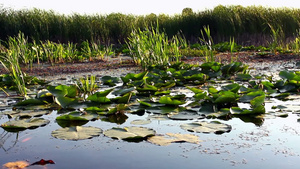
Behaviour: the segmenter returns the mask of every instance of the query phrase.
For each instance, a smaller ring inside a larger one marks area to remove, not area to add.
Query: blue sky
[[[181,13],[182,9],[188,7],[192,8],[195,12],[207,9],[211,9],[218,5],[240,5],[244,6],[257,5],[261,5],[267,7],[285,7],[300,8],[300,0],[287,0],[283,1],[275,0],[221,0],[153,0],[149,1],[139,0],[86,0],[82,1],[74,0],[0,0],[0,7],[10,8],[18,10],[26,8],[29,9],[34,7],[36,8],[48,10],[53,10],[60,13],[65,14],[79,13],[82,14],[93,14],[97,13],[102,14],[108,14],[114,12],[120,12],[126,14],[131,14],[140,15],[153,13],[158,14],[162,13],[171,15]]]

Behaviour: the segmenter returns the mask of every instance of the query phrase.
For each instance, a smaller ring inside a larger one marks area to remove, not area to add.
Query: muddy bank
[[[120,56],[118,57],[107,57],[103,60],[99,60],[89,61],[77,63],[61,63],[53,65],[49,64],[42,64],[38,65],[36,64],[31,68],[27,66],[23,66],[23,70],[29,75],[38,77],[43,79],[50,80],[69,77],[76,78],[82,77],[86,75],[105,76],[105,75],[112,76],[122,76],[132,72],[139,72],[143,70],[134,63],[130,56]],[[279,71],[283,70],[292,69],[296,69],[296,63],[300,61],[300,56],[290,54],[270,55],[261,56],[257,53],[245,52],[241,52],[239,53],[234,53],[232,57],[230,53],[222,53],[216,55],[215,60],[224,64],[230,63],[232,59],[235,61],[241,62],[249,65],[250,74],[254,75],[259,74],[272,75],[276,76]],[[183,57],[182,60],[186,63],[194,64],[199,65],[205,61],[205,57]],[[1,69],[0,73],[5,73],[5,69]]]

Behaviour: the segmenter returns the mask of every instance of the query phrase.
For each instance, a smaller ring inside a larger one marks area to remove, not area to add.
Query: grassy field
[[[5,41],[10,37],[16,36],[21,31],[32,40],[41,41],[49,40],[54,42],[69,43],[67,42],[79,43],[86,41],[101,41],[102,44],[115,44],[124,43],[130,35],[133,29],[139,29],[143,30],[151,25],[156,27],[157,20],[161,28],[170,38],[180,32],[183,34],[188,41],[192,43],[197,42],[202,30],[204,26],[209,26],[211,30],[211,35],[214,39],[215,43],[227,41],[234,37],[236,43],[243,45],[265,45],[272,40],[272,31],[277,32],[285,42],[293,38],[298,35],[300,16],[300,9],[280,8],[270,8],[258,6],[245,7],[239,6],[218,6],[213,9],[198,12],[194,12],[188,8],[184,9],[181,14],[171,16],[162,14],[159,15],[151,14],[143,16],[129,15],[118,13],[113,13],[106,15],[78,15],[80,14],[65,15],[59,14],[53,11],[46,11],[37,9],[31,10],[22,10],[18,11],[4,8],[0,8],[0,39]]]

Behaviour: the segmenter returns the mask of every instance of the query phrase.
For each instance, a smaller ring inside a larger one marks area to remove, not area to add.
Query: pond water
[[[56,139],[51,136],[51,131],[61,128],[55,121],[57,115],[57,111],[53,111],[49,114],[44,116],[45,119],[49,119],[50,123],[45,126],[30,130],[30,129],[16,133],[7,132],[0,127],[1,139],[1,154],[0,163],[3,164],[10,161],[25,160],[32,163],[41,159],[52,159],[56,164],[47,164],[46,168],[112,168],[110,169],[125,168],[137,169],[144,168],[230,168],[234,166],[237,168],[292,168],[298,168],[298,163],[300,151],[300,123],[297,123],[298,115],[288,111],[288,117],[279,117],[271,116],[267,118],[258,126],[250,122],[245,122],[238,118],[234,118],[228,121],[218,120],[219,121],[232,126],[231,132],[218,135],[214,134],[194,133],[203,141],[199,144],[183,143],[173,143],[168,146],[158,146],[145,141],[135,143],[112,139],[103,135],[86,140],[76,141],[72,141]],[[143,125],[143,127],[153,128],[157,133],[163,134],[169,132],[174,133],[191,133],[180,128],[181,124],[190,122],[190,120],[179,121],[169,120],[156,120],[152,119],[150,124]],[[121,127],[132,126],[131,121],[139,119],[146,119],[150,114],[147,113],[142,116],[127,114],[128,118],[125,123],[119,125],[99,120],[87,123],[85,126],[95,126],[105,130],[118,126]],[[3,115],[0,120],[1,124],[9,120]],[[32,166],[29,168],[43,168],[43,166]],[[284,105],[293,104],[292,102],[288,102]]]
[[[116,127],[140,126],[153,129],[158,134],[172,133],[193,134],[197,136],[202,141],[198,144],[183,142],[173,143],[167,146],[159,146],[151,143],[145,140],[137,143],[113,139],[102,134],[91,139],[75,141],[63,140],[52,137],[51,132],[60,128],[55,119],[60,115],[56,110],[52,110],[49,114],[41,116],[45,119],[47,119],[51,122],[45,126],[18,132],[8,132],[0,128],[0,165],[13,161],[24,160],[33,163],[42,159],[49,160],[53,160],[56,164],[48,164],[44,166],[36,165],[30,166],[27,168],[45,168],[49,169],[74,168],[84,168],[127,169],[180,168],[190,169],[199,168],[237,168],[242,169],[265,168],[280,169],[284,168],[293,169],[299,168],[298,164],[300,152],[300,126],[298,112],[300,109],[298,95],[293,95],[294,100],[284,101],[273,99],[266,99],[265,104],[266,112],[273,112],[267,113],[264,117],[257,119],[233,118],[229,120],[225,120],[217,119],[220,123],[231,125],[231,131],[222,134],[206,133],[194,133],[182,129],[180,125],[196,121],[198,120],[173,120],[166,118],[153,118],[151,113],[146,113],[142,115],[138,115],[126,113],[127,119],[124,123],[120,124],[112,123],[100,120],[90,121],[82,126],[92,126],[100,128],[104,131]],[[9,107],[0,113],[0,125],[10,120],[3,112],[8,111]],[[133,121],[150,119],[150,124],[136,125],[132,124]],[[281,110],[271,108],[278,105],[285,106],[285,108]],[[197,121],[215,121],[216,119],[203,119]]]

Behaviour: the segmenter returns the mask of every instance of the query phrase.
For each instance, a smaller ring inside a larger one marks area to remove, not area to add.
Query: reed
[[[86,76],[86,78],[80,78],[79,80],[75,81],[75,83],[78,89],[85,95],[93,94],[93,92],[95,92],[98,87],[97,83],[96,82],[96,77],[91,75],[92,76]]]
[[[149,67],[153,65],[157,65],[164,66],[171,62],[180,62],[181,54],[179,50],[180,46],[186,47],[187,43],[182,36],[173,36],[170,40],[165,32],[160,32],[158,23],[155,29],[152,25],[151,28],[147,28],[143,31],[139,29],[132,31],[131,35],[128,39],[127,44],[130,51],[130,54],[135,62],[136,63],[141,65],[143,69],[147,69]]]
[[[275,30],[281,30],[287,39],[291,37],[295,38],[295,34],[299,27],[300,19],[300,9],[290,8],[273,8],[257,6],[244,7],[240,6],[223,6],[219,5],[213,9],[195,12],[188,10],[183,10],[182,14],[178,14],[170,16],[163,14],[159,15],[151,14],[143,16],[130,15],[126,15],[119,13],[113,13],[106,15],[101,15],[97,14],[91,15],[78,15],[80,14],[64,15],[58,14],[53,11],[46,11],[37,9],[29,10],[16,10],[0,8],[0,39],[7,41],[7,37],[14,37],[20,32],[36,41],[48,41],[66,43],[71,42],[80,44],[84,41],[94,42],[99,40],[103,45],[116,44],[120,43],[124,44],[128,37],[130,37],[132,31],[140,29],[143,30],[150,25],[156,26],[157,20],[160,26],[160,31],[164,31],[169,38],[181,31],[185,38],[192,43],[198,41],[198,37],[201,36],[200,30],[208,24],[211,29],[211,33],[215,43],[229,41],[231,36],[235,38],[236,43],[243,45],[268,45],[271,40],[272,30],[268,25],[269,24],[273,26]]]

